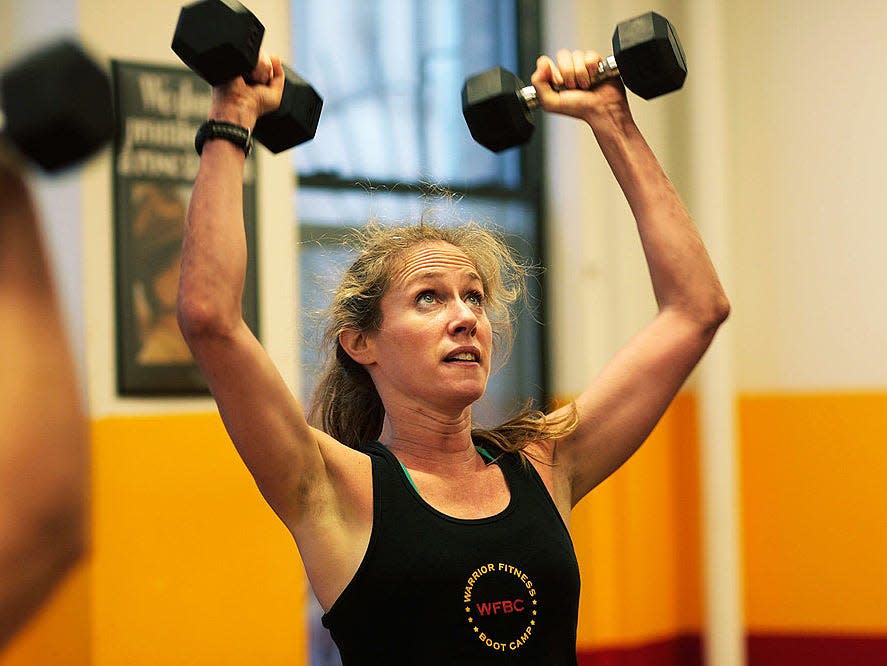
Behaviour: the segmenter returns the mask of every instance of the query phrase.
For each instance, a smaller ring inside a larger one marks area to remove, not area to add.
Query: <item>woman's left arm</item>
[[[602,371],[575,400],[580,424],[572,434],[556,442],[551,450],[558,476],[568,484],[571,507],[627,460],[645,440],[712,341],[719,326],[725,321],[731,309],[708,253],[685,206],[633,120],[621,81],[613,80],[591,87],[589,72],[596,68],[598,54],[587,51],[560,51],[556,65],[543,55],[532,78],[542,105],[548,111],[574,116],[588,123],[635,217],[658,308],[658,315],[606,364]]]

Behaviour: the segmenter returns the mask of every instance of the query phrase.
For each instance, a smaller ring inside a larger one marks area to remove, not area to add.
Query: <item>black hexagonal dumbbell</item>
[[[107,73],[73,40],[61,39],[24,56],[15,62],[0,75],[0,98],[4,119],[3,133],[21,154],[48,171],[60,170],[92,155],[110,140],[115,130],[111,87]]]
[[[229,81],[239,76],[248,77],[257,63],[265,28],[255,15],[235,0],[199,0],[181,9],[171,48],[188,67],[213,86]],[[281,104],[277,110],[261,117],[253,131],[253,137],[273,152],[277,153],[312,139],[315,135],[323,101],[313,87],[289,68],[284,67],[286,77]]]
[[[600,62],[593,84],[619,75],[627,88],[644,99],[650,99],[682,88],[687,72],[685,56],[675,30],[668,20],[653,11],[618,23],[612,38],[613,54]],[[462,89],[463,114],[470,131],[476,141],[496,153],[527,142],[533,134],[534,124],[530,111],[539,105],[534,87],[526,85],[515,75],[500,67],[495,67],[468,78]]]

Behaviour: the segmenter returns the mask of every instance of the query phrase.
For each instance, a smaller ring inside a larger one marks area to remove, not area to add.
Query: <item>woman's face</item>
[[[473,263],[464,252],[445,242],[435,241],[420,244],[408,250],[396,266],[387,291],[381,300],[382,322],[380,329],[369,334],[368,343],[372,350],[372,362],[367,367],[384,402],[395,400],[421,408],[426,406],[445,412],[462,410],[483,395],[491,368],[492,332],[485,310],[483,284]]]

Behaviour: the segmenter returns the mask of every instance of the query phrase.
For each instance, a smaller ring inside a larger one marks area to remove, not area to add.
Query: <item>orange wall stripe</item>
[[[289,534],[265,504],[227,436],[217,414],[102,419],[94,424],[94,472],[93,645],[95,666],[125,663],[129,666],[194,663],[302,663],[306,649],[306,587],[297,551]]]
[[[751,633],[887,633],[887,412],[887,394],[881,393],[837,394],[765,395],[743,397],[740,401],[741,447],[741,473],[747,626]]]
[[[572,515],[572,531],[583,580],[578,638],[580,651],[605,646],[638,644],[682,634],[698,632],[701,625],[698,438],[695,400],[691,394],[681,394],[668,410],[648,440],[632,458],[577,506]]]
[[[230,443],[216,414],[106,418],[93,423],[93,551],[91,560],[72,575],[48,605],[0,657],[0,666],[46,663],[50,651],[59,647],[73,664],[269,663],[307,664],[304,576],[292,540],[264,503]],[[883,490],[887,472],[887,394],[744,395],[739,401],[742,512],[747,622],[755,650],[806,650],[818,640],[840,641],[856,650],[882,650],[887,630],[887,575],[887,503]],[[682,393],[637,455],[575,508],[572,531],[584,578],[579,629],[579,654],[629,653],[699,633],[702,615],[700,597],[698,447],[695,400]]]
[[[0,657],[0,666],[32,666],[42,664],[154,666],[192,664],[307,664],[307,587],[297,551],[289,534],[265,504],[229,440],[217,414],[210,414],[107,418],[93,422],[93,502],[91,558],[63,585],[32,623]]]

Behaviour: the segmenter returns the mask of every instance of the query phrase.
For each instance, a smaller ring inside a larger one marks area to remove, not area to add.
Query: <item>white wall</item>
[[[735,147],[731,161],[734,267],[738,279],[734,291],[739,387],[745,391],[882,389],[887,383],[887,300],[881,290],[887,279],[887,216],[885,212],[887,136],[884,64],[887,60],[887,4],[878,0],[784,1],[729,3],[730,125]]]
[[[546,116],[543,120],[547,129],[548,235],[549,304],[556,346],[552,351],[553,392],[560,397],[575,396],[621,345],[654,315],[655,305],[634,222],[626,203],[587,126],[572,118]],[[646,3],[605,1],[553,1],[545,3],[543,51],[553,57],[559,48],[589,48],[609,56],[613,31],[620,21],[650,10]],[[671,119],[683,113],[686,103],[681,91],[647,102],[631,94],[630,103],[635,118],[669,175],[677,182],[688,178],[685,167],[686,146],[681,143],[682,129],[676,133],[668,127]],[[679,15],[672,3],[661,3],[657,9],[679,27]]]
[[[887,384],[887,355],[881,351],[887,336],[887,300],[880,291],[887,278],[887,216],[884,212],[887,90],[882,67],[887,60],[887,4],[878,0],[840,0],[724,2],[726,33],[723,51],[715,53],[693,51],[693,36],[687,32],[694,3],[674,0],[655,7],[675,23],[687,53],[689,73],[684,90],[650,102],[631,97],[632,109],[641,127],[694,214],[694,204],[704,186],[695,176],[689,146],[707,141],[692,118],[710,111],[703,106],[688,108],[695,74],[717,57],[726,76],[726,213],[729,219],[726,285],[734,307],[727,331],[715,344],[729,344],[737,392],[881,389]],[[589,133],[570,119],[548,118],[548,132],[551,300],[557,347],[552,363],[556,394],[574,395],[609,356],[651,313],[652,301],[630,217]],[[619,20],[651,9],[645,2],[580,1],[548,2],[545,51],[552,53],[559,46],[589,47],[608,52],[613,28]],[[709,220],[696,218],[704,238]]]

